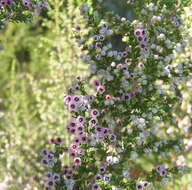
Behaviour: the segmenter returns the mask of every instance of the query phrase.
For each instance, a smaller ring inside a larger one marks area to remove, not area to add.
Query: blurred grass
[[[1,139],[1,160],[0,164],[1,180],[10,180],[12,184],[17,184],[16,187],[10,186],[10,189],[24,189],[24,186],[29,183],[33,183],[33,180],[30,180],[30,177],[39,175],[41,168],[37,162],[37,154],[40,150],[39,144],[37,147],[38,141],[45,139],[45,134],[36,132],[40,129],[39,121],[37,115],[37,111],[35,108],[35,99],[32,94],[32,90],[27,77],[27,73],[30,73],[38,78],[45,76],[46,70],[46,62],[43,60],[48,58],[43,50],[36,47],[38,42],[43,34],[42,30],[38,26],[36,31],[32,30],[32,26],[28,26],[24,24],[9,24],[1,33],[0,43],[4,46],[4,50],[0,52],[1,60],[0,65],[1,69],[0,72],[1,78],[0,82],[1,90],[1,97],[3,101],[2,111],[4,112],[4,118],[0,124],[0,129],[2,134]]]
[[[61,4],[57,1],[51,3],[53,9],[49,11],[48,15],[36,20],[32,25],[22,24],[8,24],[0,33],[0,45],[4,45],[4,50],[0,51],[0,55],[1,59],[0,64],[0,73],[1,77],[0,84],[1,91],[0,96],[1,101],[0,104],[0,110],[4,115],[0,120],[0,159],[0,190],[3,184],[8,184],[7,189],[15,190],[28,189],[43,189],[41,182],[41,178],[43,174],[44,169],[40,164],[40,150],[46,147],[49,138],[59,135],[68,141],[65,131],[65,125],[70,117],[63,104],[63,97],[67,87],[79,72],[80,75],[86,74],[86,66],[83,66],[77,55],[78,48],[76,46],[75,42],[72,38],[72,15],[76,9],[71,1],[68,3],[69,11],[66,8],[66,12],[60,12]]]

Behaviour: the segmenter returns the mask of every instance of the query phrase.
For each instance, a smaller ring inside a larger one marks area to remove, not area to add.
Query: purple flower
[[[96,190],[100,189],[100,186],[97,184],[93,184],[92,186],[92,190]]]
[[[53,179],[55,183],[56,182],[60,181],[60,177],[59,174],[54,173],[53,175]]]
[[[100,86],[101,85],[101,81],[99,80],[94,80],[93,82],[93,86],[96,88]]]
[[[124,93],[122,96],[122,100],[127,101],[129,101],[131,98],[131,94],[129,93]]]
[[[104,173],[106,170],[106,168],[104,167],[100,167],[99,170],[100,173]]]
[[[72,98],[74,102],[79,103],[81,100],[80,96],[78,95],[74,95]]]
[[[95,177],[96,180],[99,180],[103,178],[104,177],[100,174],[97,174]]]
[[[107,128],[102,128],[102,134],[105,136],[109,134],[109,129]]]
[[[32,9],[34,5],[33,4],[31,1],[27,0],[22,0],[23,5],[28,8],[31,9]]]
[[[77,119],[77,121],[83,124],[85,120],[86,119],[82,116],[78,116]]]
[[[68,106],[69,111],[72,112],[77,112],[77,106],[75,102],[73,101],[71,101]]]
[[[98,122],[98,121],[96,118],[92,118],[89,122],[90,127],[91,126],[95,126]]]
[[[69,127],[72,128],[76,128],[78,126],[76,120],[72,120],[71,122],[70,120]]]

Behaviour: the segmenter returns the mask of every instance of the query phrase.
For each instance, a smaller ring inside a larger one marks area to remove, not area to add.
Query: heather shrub
[[[41,14],[43,10],[48,9],[46,8],[50,6],[49,5],[47,1],[39,1],[21,0],[1,0],[0,3],[0,27],[3,27],[6,23],[11,22],[31,22],[32,18],[37,17]]]
[[[177,3],[176,1],[141,1],[134,1],[122,2],[120,8],[131,10],[130,14],[125,15],[118,10],[118,3],[114,6],[115,2],[91,1],[81,4],[80,10],[86,21],[90,31],[84,35],[77,23],[74,34],[78,45],[84,53],[80,57],[89,65],[90,76],[85,79],[80,77],[76,77],[76,83],[69,88],[68,93],[64,98],[64,102],[72,116],[66,127],[68,133],[72,138],[70,144],[67,148],[62,136],[53,136],[49,143],[53,144],[52,149],[43,149],[41,163],[49,168],[44,177],[45,189],[145,189],[158,189],[172,181],[173,186],[176,180],[186,173],[191,173],[191,169],[187,164],[185,158],[190,148],[189,141],[190,120],[185,127],[181,121],[184,117],[191,120],[191,111],[184,112],[181,105],[187,103],[182,94],[182,90],[191,83],[191,56],[183,57],[190,45],[189,40],[190,36],[187,29],[185,30],[185,22],[182,18],[184,9],[188,2]],[[71,159],[69,164],[62,158],[67,156]],[[90,82],[95,90],[90,90]]]
[[[0,39],[1,75],[0,86],[2,90],[0,97],[0,150],[1,154],[0,169],[0,189],[49,189],[66,190],[109,189],[115,190],[142,189],[191,189],[191,149],[192,145],[191,126],[191,111],[192,57],[191,53],[192,37],[191,28],[192,18],[190,1],[162,0],[153,1],[145,0],[104,0],[85,1],[79,0],[58,0],[49,2],[39,1],[7,1],[0,0],[0,25],[2,26]],[[10,22],[28,22],[28,24],[7,24]]]

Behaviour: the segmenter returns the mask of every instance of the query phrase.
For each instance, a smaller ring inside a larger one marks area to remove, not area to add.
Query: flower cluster
[[[49,5],[47,1],[43,1],[39,2],[36,3],[28,0],[22,0],[23,5],[29,9],[35,9],[40,10],[47,7]]]
[[[134,33],[139,43],[141,50],[146,53],[150,50],[148,50],[148,45],[147,44],[149,39],[148,38],[147,33],[144,29],[137,27],[139,28],[136,28]]]
[[[73,180],[73,185],[74,189],[78,187],[82,189],[144,189],[150,186],[155,186],[156,182],[164,183],[168,178],[167,172],[170,176],[178,173],[180,168],[168,166],[166,169],[164,165],[158,165],[155,170],[153,169],[156,164],[156,158],[164,160],[164,164],[169,164],[165,160],[171,160],[172,155],[179,155],[184,149],[183,136],[178,134],[176,104],[182,103],[182,97],[177,86],[178,82],[185,82],[190,71],[186,62],[180,66],[173,64],[174,60],[174,48],[177,48],[179,42],[183,40],[179,26],[175,25],[172,20],[172,14],[175,10],[170,8],[166,8],[167,6],[160,1],[152,3],[145,2],[143,6],[139,6],[137,1],[134,1],[135,7],[141,7],[141,9],[135,8],[135,13],[138,18],[133,22],[109,12],[101,11],[103,6],[102,1],[97,1],[92,3],[92,10],[85,2],[81,7],[81,12],[85,17],[90,28],[91,27],[89,34],[82,36],[80,27],[74,32],[79,46],[83,53],[80,57],[89,65],[91,73],[90,77],[83,81],[78,79],[69,89],[69,93],[64,98],[64,102],[68,109],[71,113],[73,118],[67,125],[68,134],[72,136],[68,151],[71,164],[64,169],[64,180]],[[146,163],[145,157],[150,157],[153,161],[150,168],[138,167],[137,160],[141,160]],[[173,130],[169,132],[166,126],[171,126]],[[91,81],[93,89],[89,86],[89,80]],[[167,134],[171,132],[171,137]],[[173,28],[175,32],[173,36]]]
[[[54,189],[55,186],[55,182],[56,184],[59,180],[60,182],[60,175],[56,173],[51,172],[53,171],[48,171],[47,173],[46,171],[45,178],[45,189],[48,190],[54,190],[55,188]]]
[[[39,1],[21,0],[18,1],[14,0],[0,0],[0,11],[1,9],[0,16],[0,25],[5,24],[8,20],[19,21],[23,22],[24,21],[28,21],[29,19],[29,17],[31,17],[34,15],[39,15],[41,11],[49,6],[49,4],[46,0],[44,1]]]
[[[163,177],[166,176],[167,172],[164,165],[158,165],[157,167],[156,165],[156,170],[159,174],[159,175]]]
[[[147,181],[141,181],[136,185],[136,189],[138,190],[142,190],[146,188],[150,185]]]
[[[45,166],[49,167],[53,167],[57,161],[57,158],[55,158],[54,153],[53,151],[47,149],[43,149],[41,153],[43,157],[41,161],[41,163]]]
[[[94,97],[90,96],[87,96],[77,95],[71,94],[73,95],[67,95],[64,97],[64,101],[67,106],[69,111],[71,112],[75,112],[82,111],[87,109],[89,105],[89,102],[93,100],[91,99]]]

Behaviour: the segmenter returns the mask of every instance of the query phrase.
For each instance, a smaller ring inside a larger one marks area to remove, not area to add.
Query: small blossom
[[[91,126],[95,126],[98,122],[98,121],[96,118],[92,118],[89,122],[90,127]]]
[[[103,94],[105,91],[105,87],[101,85],[97,87],[97,92],[101,94]]]
[[[93,109],[92,111],[91,109],[91,115],[94,119],[94,117],[98,117],[100,114],[100,113],[97,109]]]

